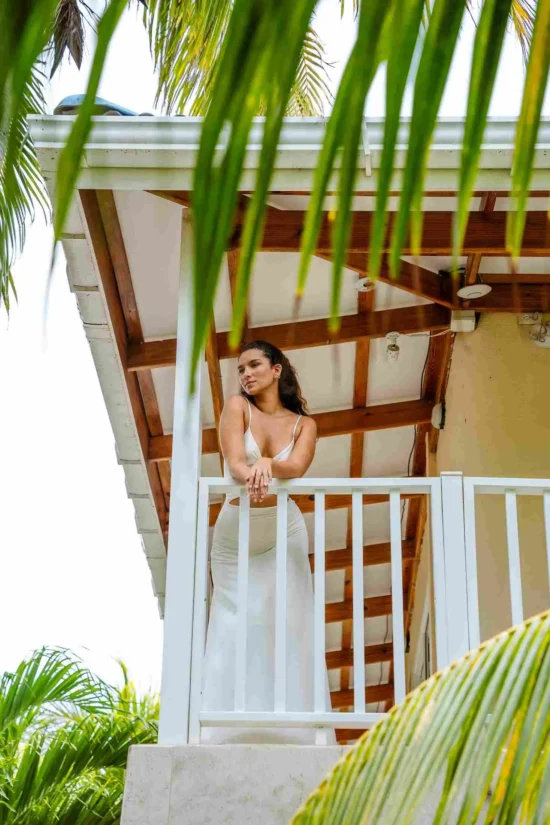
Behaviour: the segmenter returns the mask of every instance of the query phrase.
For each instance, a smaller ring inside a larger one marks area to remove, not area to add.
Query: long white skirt
[[[247,637],[246,711],[274,711],[276,555],[276,507],[250,509],[250,536]],[[214,588],[208,628],[204,668],[202,709],[230,711],[234,709],[235,657],[236,648],[238,533],[239,507],[225,502],[215,526],[211,556],[211,566]],[[287,711],[311,711],[313,707],[313,587],[308,555],[308,535],[303,516],[294,502],[289,500],[288,511],[287,592]],[[315,728],[275,728],[203,727],[201,741],[207,743],[315,743]],[[327,710],[331,710],[327,678],[326,682]],[[328,743],[335,743],[334,732],[327,732]]]

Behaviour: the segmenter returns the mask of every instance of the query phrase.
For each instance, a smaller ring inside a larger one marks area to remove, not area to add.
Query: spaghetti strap
[[[294,429],[293,432],[292,439],[294,442],[297,427],[299,422],[303,416],[301,415],[299,415],[295,423]]]
[[[247,401],[249,414],[249,418],[248,429],[251,430],[251,405],[249,400],[247,399],[246,399]]]

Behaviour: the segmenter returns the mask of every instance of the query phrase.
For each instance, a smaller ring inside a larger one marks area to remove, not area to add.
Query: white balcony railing
[[[365,617],[369,618],[364,589],[369,573],[364,564],[363,517],[364,496],[389,501],[388,513],[390,537],[392,642],[393,646],[392,675],[395,703],[402,701],[406,692],[402,535],[402,501],[419,495],[428,499],[436,654],[438,669],[480,644],[480,611],[478,591],[478,552],[476,548],[476,502],[479,495],[502,495],[505,499],[511,611],[514,624],[524,619],[516,496],[541,496],[543,504],[540,528],[546,541],[550,577],[550,480],[463,478],[460,473],[444,473],[441,477],[374,479],[303,479],[272,484],[277,497],[274,706],[263,712],[246,710],[247,606],[249,555],[249,501],[242,488],[233,482],[217,478],[201,478],[199,482],[197,536],[194,559],[194,578],[188,741],[199,744],[203,727],[296,727],[317,729],[317,741],[323,742],[327,727],[362,729],[372,727],[384,714],[366,711]],[[237,622],[233,709],[223,711],[203,708],[201,691],[209,604],[209,510],[213,497],[219,498],[229,493],[240,497],[237,575]],[[300,712],[286,709],[287,591],[287,508],[289,495],[314,498],[313,537],[314,567],[313,640],[313,710]],[[325,523],[327,496],[347,496],[342,505],[352,507],[352,564],[353,682],[354,708],[352,712],[335,712],[326,706],[326,595],[325,590],[326,556]]]
[[[253,712],[246,709],[247,600],[249,553],[249,501],[243,490],[233,482],[216,478],[202,478],[200,482],[197,538],[190,720],[190,742],[200,742],[200,726],[325,727],[369,728],[384,714],[366,712],[365,651],[364,545],[363,536],[363,496],[389,497],[389,522],[391,541],[391,600],[393,647],[393,680],[396,702],[402,701],[406,693],[402,550],[402,499],[414,496],[429,496],[431,500],[431,525],[434,544],[442,545],[441,487],[439,478],[352,479],[301,479],[283,483],[275,482],[272,489],[277,495],[276,589],[275,610],[275,663],[274,708],[268,712]],[[208,599],[209,500],[211,496],[229,494],[240,495],[237,588],[238,593],[234,707],[230,712],[202,709],[201,685],[207,625]],[[353,628],[353,671],[354,709],[352,713],[333,712],[326,707],[325,580],[325,504],[327,495],[351,497],[352,514]],[[313,710],[309,712],[288,711],[286,707],[287,547],[287,505],[289,494],[314,496],[314,557]]]

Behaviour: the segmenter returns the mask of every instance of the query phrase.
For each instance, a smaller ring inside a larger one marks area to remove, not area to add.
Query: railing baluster
[[[352,496],[352,549],[353,609],[353,641],[354,651],[353,655],[354,669],[354,705],[355,713],[365,713],[365,675],[364,610],[364,586],[363,547],[363,499],[362,492],[353,491]]]
[[[191,672],[191,693],[189,731],[189,743],[199,745],[201,732],[199,715],[201,710],[203,669],[207,621],[208,577],[208,557],[209,543],[208,538],[209,496],[208,485],[202,478],[199,484],[199,497],[197,523],[197,533],[194,610],[193,619],[193,638]]]
[[[390,523],[391,557],[392,606],[393,652],[395,704],[400,703],[405,697],[406,693],[405,670],[404,617],[403,594],[402,549],[401,504],[401,499],[399,490],[390,490]]]
[[[523,607],[521,573],[519,545],[519,536],[516,492],[513,490],[506,490],[505,495],[507,536],[508,544],[508,553],[511,599],[512,617],[513,626],[523,621]]]
[[[286,710],[287,662],[287,580],[288,494],[285,490],[277,494],[277,526],[276,549],[276,590],[275,613],[275,712],[282,712]]]
[[[550,586],[550,491],[546,489],[543,493],[544,519],[545,523],[545,531],[546,543],[548,566],[549,588]]]
[[[326,646],[325,637],[325,603],[326,599],[325,592],[325,493],[315,493],[314,536],[314,558],[315,562],[314,571],[314,712],[321,712],[331,709],[326,709],[326,679],[325,650]]]
[[[444,541],[442,497],[442,486],[440,478],[432,482],[430,507],[431,521],[431,543],[433,575],[435,618],[436,666],[439,670],[449,662],[448,646],[448,626],[447,621],[445,559],[443,545]]]
[[[476,530],[475,509],[475,488],[470,479],[464,479],[463,485],[464,505],[465,547],[467,595],[469,635],[469,642],[472,649],[478,647],[480,643],[480,628],[477,569]]]
[[[237,610],[237,627],[235,665],[235,696],[234,711],[245,711],[246,699],[247,642],[248,585],[249,568],[249,531],[250,501],[245,492],[240,493],[239,526],[237,586],[238,593]]]

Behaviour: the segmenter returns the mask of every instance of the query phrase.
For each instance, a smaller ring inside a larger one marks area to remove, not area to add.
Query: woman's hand
[[[250,467],[249,474],[247,481],[247,493],[250,499],[256,503],[263,501],[268,491],[268,487],[272,480],[272,458],[263,457]]]

